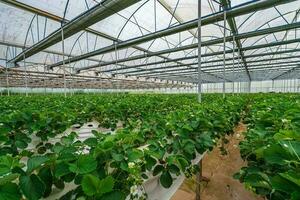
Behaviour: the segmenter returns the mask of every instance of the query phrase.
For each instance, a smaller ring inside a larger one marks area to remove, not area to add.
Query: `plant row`
[[[60,96],[35,96],[26,98],[16,97],[1,97],[0,112],[4,114],[0,115],[0,199],[7,200],[18,200],[23,198],[31,200],[35,200],[50,196],[57,189],[64,191],[64,195],[59,199],[83,199],[122,200],[128,196],[132,199],[142,199],[148,197],[145,193],[141,195],[137,193],[144,181],[154,176],[159,176],[160,184],[167,189],[172,185],[173,179],[182,174],[190,176],[197,171],[197,166],[193,165],[191,161],[207,150],[212,149],[217,139],[230,132],[239,119],[240,113],[246,103],[246,98],[233,96],[225,100],[216,95],[207,96],[203,104],[196,103],[196,96],[192,95],[101,95],[89,96],[79,95],[67,98]],[[78,136],[75,132],[62,136],[59,142],[52,143],[53,139],[63,132],[72,125],[85,123],[94,120],[98,121],[101,127],[111,128],[112,132],[104,133],[93,131],[93,136],[83,141],[78,140]],[[31,145],[33,137],[37,137],[40,141],[33,149],[27,148]],[[122,128],[116,129],[118,123],[122,123]]]
[[[273,94],[272,96],[264,95],[256,96],[251,104],[246,122],[248,125],[248,130],[246,134],[245,140],[240,143],[240,147],[241,155],[248,163],[247,167],[243,167],[239,173],[235,174],[235,178],[239,179],[249,189],[260,195],[264,196],[268,199],[277,200],[285,200],[289,199],[296,200],[300,200],[300,97],[295,95],[277,95]]]

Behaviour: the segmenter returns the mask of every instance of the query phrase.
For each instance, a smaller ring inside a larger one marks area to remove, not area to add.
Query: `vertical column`
[[[202,101],[202,85],[201,68],[201,37],[201,0],[198,0],[198,102],[201,103]]]
[[[297,78],[296,85],[297,88],[296,89],[297,94],[299,91],[299,78]]]
[[[6,61],[6,85],[7,95],[10,96],[9,82],[8,71],[8,66]]]
[[[294,90],[293,90],[295,94],[297,90],[296,91],[297,85],[296,79],[297,80],[295,77],[294,82]]]
[[[238,49],[238,70],[240,70],[240,49]],[[238,83],[237,87],[238,93],[241,93],[241,82],[240,81],[236,82]]]
[[[232,58],[233,73],[233,89],[232,87],[233,91],[233,94],[235,94],[235,35],[233,35],[233,55],[232,56],[233,60]]]
[[[224,24],[223,39],[223,91],[222,89],[223,94],[223,98],[225,98],[225,75],[226,59],[226,51],[225,53],[226,49],[226,12],[225,7],[223,7],[224,11]]]
[[[201,67],[201,0],[198,0],[198,102],[201,103],[202,99],[202,92]],[[196,200],[200,200],[201,185],[202,169],[202,158],[201,161],[199,163],[199,170],[196,176]]]
[[[64,36],[63,27],[63,23],[61,26],[61,32],[62,42],[62,46],[63,62],[62,68],[63,70],[63,76],[64,90],[64,94],[65,98],[67,96],[66,91],[66,79],[65,64],[65,55],[64,40]]]
[[[251,93],[251,81],[248,81],[248,93]]]
[[[26,61],[25,54],[23,54],[23,61],[25,72],[25,78],[24,76],[25,80],[25,92],[27,98],[28,96],[28,85],[27,70]]]

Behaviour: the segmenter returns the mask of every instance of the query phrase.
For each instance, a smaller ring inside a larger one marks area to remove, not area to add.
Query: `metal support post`
[[[202,170],[202,158],[199,163],[199,170],[196,175],[196,200],[201,200],[201,195],[200,197],[201,190],[201,186]]]
[[[10,96],[9,84],[8,73],[8,66],[6,62],[6,83],[7,95]]]
[[[198,0],[198,102],[201,103],[202,101],[202,85],[201,68],[201,0]]]
[[[231,56],[233,56],[232,60],[233,72],[233,78],[234,76],[233,81],[233,89],[232,87],[233,91],[233,94],[235,94],[235,35],[233,35],[233,55]]]
[[[46,67],[44,64],[44,72],[43,70],[44,74],[44,95],[46,95],[46,71],[45,73],[46,69]]]
[[[25,80],[25,89],[26,91],[25,92],[27,98],[28,96],[28,83],[27,72],[27,68],[26,63],[25,54],[23,54],[23,60],[25,72],[25,78],[24,76]]]
[[[295,81],[298,79],[294,79],[294,93],[296,93],[297,82]]]
[[[65,64],[65,58],[64,54],[65,56],[64,41],[64,37],[63,24],[61,25],[61,29],[62,45],[62,50],[63,62],[62,60],[63,64],[62,67],[63,71],[63,75],[64,89],[64,94],[65,98],[67,96],[66,91],[66,79]]]
[[[297,91],[295,92],[299,93],[299,79],[297,77]]]
[[[251,81],[249,81],[248,84],[248,93],[251,93]]]
[[[224,25],[223,40],[223,92],[222,90],[223,94],[223,98],[225,98],[225,75],[226,59],[226,11],[224,6],[223,10],[224,8]]]

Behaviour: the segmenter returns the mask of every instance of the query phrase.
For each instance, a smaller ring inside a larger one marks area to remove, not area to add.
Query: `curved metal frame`
[[[175,61],[171,58],[173,54],[169,53],[166,55],[161,56],[156,54],[155,57],[158,56],[163,60],[160,65],[161,65],[161,69],[169,67],[166,62],[171,62],[176,64],[178,66],[182,66],[182,68],[178,68],[177,71],[175,70],[177,73],[176,77],[184,79],[187,78],[193,79],[192,73],[191,75],[182,73],[181,69],[194,69],[194,67],[192,67],[192,63],[184,63],[180,60],[175,60]],[[149,0],[145,0],[142,4],[138,6],[138,8],[134,10],[126,20],[120,29],[116,38],[115,39],[115,45],[120,39],[121,35],[127,26],[130,21],[131,23],[133,18],[136,22],[133,22],[139,29],[144,28],[140,26],[138,21],[135,17],[136,13],[141,10],[141,8],[149,2]],[[116,73],[112,73],[113,75],[124,74],[128,73],[129,77],[135,74],[130,71],[125,71],[124,73],[120,73],[119,70],[122,70],[123,66],[126,66],[127,62],[120,66],[118,55],[119,50],[116,44],[114,52],[116,56],[115,63],[112,65],[119,65],[120,67]],[[300,9],[297,10],[289,11],[285,13],[279,13],[280,15],[269,20],[255,29],[260,30],[261,28],[278,19],[285,16],[295,12],[296,17],[300,12]],[[73,44],[70,52],[65,56],[69,57],[72,57],[72,53],[76,46],[77,45],[81,46],[80,42],[84,35],[84,33],[87,33],[86,38],[88,44],[88,39],[89,33],[83,31],[76,39]],[[147,56],[139,60],[141,61],[140,66],[136,67],[136,71],[140,70],[145,69],[152,65],[157,65],[150,62],[150,57]],[[24,47],[28,46],[27,45],[27,41],[32,31],[32,27],[35,19],[39,25],[38,19],[39,15],[35,14],[31,20],[29,27],[28,27],[24,42]],[[186,37],[182,40],[180,39],[178,43],[172,44],[173,48],[180,47],[184,43],[189,40],[193,38],[190,44],[195,44],[194,41],[195,38],[192,33],[192,36]],[[171,18],[169,25],[169,29],[171,24],[174,21],[177,8],[180,3],[180,0],[178,0],[175,7],[170,14]],[[207,81],[214,80],[215,78],[220,80],[222,76],[219,76],[219,73],[215,72],[211,74],[207,72],[208,77]],[[63,26],[63,23],[67,21],[65,18],[67,14],[69,6],[69,0],[67,0],[64,10],[63,17],[61,21],[61,25]],[[134,54],[138,52],[142,52],[142,50],[138,48],[127,55],[127,53],[130,47],[126,48],[125,57],[130,57],[134,55]],[[250,15],[237,27],[240,28],[245,25],[247,21],[253,17],[255,12]],[[241,66],[239,64],[240,60],[240,56],[237,56],[238,63],[232,62],[238,65],[236,73],[232,78],[235,79]],[[194,54],[195,49],[186,52],[183,50],[184,58],[186,58],[190,55]],[[256,44],[270,35],[270,34],[261,37],[257,39],[253,42],[251,46]],[[51,59],[51,53],[45,52],[46,56],[44,62],[46,66],[47,60]],[[204,62],[214,62],[213,57],[204,57]],[[168,45],[172,43],[164,36],[162,39],[167,45],[170,49],[171,47]],[[258,56],[256,57],[251,57],[250,61],[258,61],[264,56]],[[101,64],[105,62],[101,61],[103,60],[103,54],[101,59],[93,60],[99,63],[98,67],[102,67]],[[173,79],[171,75],[166,71],[162,71],[167,78]],[[156,39],[154,39],[149,46],[144,52],[151,52],[150,49],[152,45]],[[249,56],[256,55],[258,50],[254,50],[247,54]],[[259,52],[263,54],[270,52],[268,49],[262,49],[264,50]],[[8,55],[10,52],[9,47],[7,47],[6,58],[8,61]],[[95,45],[97,42],[97,38],[101,36],[95,35]],[[232,43],[227,43],[226,48],[231,47]],[[295,52],[291,52],[287,55],[295,56]],[[87,0],[85,0],[86,8],[89,9],[88,5]],[[218,24],[214,24],[221,28],[225,28]],[[37,38],[38,36],[38,42],[40,39],[40,35],[38,32]],[[180,23],[176,18],[175,24]],[[221,45],[215,44],[216,47],[221,47]],[[212,40],[213,36],[207,36]],[[73,65],[73,69],[76,65],[76,61]],[[292,67],[289,69],[293,71],[294,67],[290,66]],[[241,43],[243,44],[248,40],[247,39]],[[179,33],[177,37],[182,37]],[[234,54],[231,59],[235,59]],[[87,63],[83,64],[89,64],[89,61],[87,59]],[[63,51],[62,56],[64,57],[65,55]],[[26,69],[26,65],[24,61],[24,66]],[[270,43],[267,41],[266,46]],[[278,48],[274,50],[277,51],[280,49]],[[80,46],[81,52],[82,54],[83,52]],[[89,47],[86,51],[89,52]],[[102,73],[102,71],[98,72],[95,73]],[[298,20],[297,16],[296,18],[296,22]],[[153,78],[160,78],[158,76]],[[46,21],[49,18],[45,18]],[[284,50],[288,50],[286,47]],[[236,51],[230,51],[234,53]],[[287,60],[291,62],[291,59]],[[142,72],[140,75],[144,75]],[[205,69],[203,72],[206,73]],[[158,69],[160,67],[155,67]],[[103,71],[108,71],[107,69]],[[205,36],[200,37],[204,38]],[[230,61],[230,58],[227,59]],[[230,68],[227,69],[230,71]],[[215,70],[217,71],[217,67]],[[139,76],[139,74],[135,75]]]

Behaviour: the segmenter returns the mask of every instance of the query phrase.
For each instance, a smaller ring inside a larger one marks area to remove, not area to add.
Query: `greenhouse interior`
[[[57,0],[0,0],[0,200],[230,200],[300,200],[300,4],[299,0]]]

